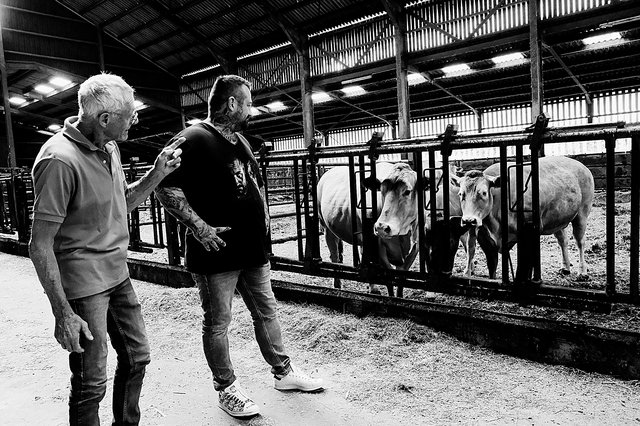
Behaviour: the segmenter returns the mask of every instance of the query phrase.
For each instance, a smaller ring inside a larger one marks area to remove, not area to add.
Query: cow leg
[[[555,237],[556,237],[561,249],[563,261],[563,267],[560,272],[565,275],[570,274],[571,266],[570,264],[566,238],[565,228],[564,228],[554,233]]]
[[[572,223],[573,233],[579,253],[579,274],[583,277],[587,278],[587,267],[584,258],[584,250],[585,236],[587,224],[587,216],[583,216],[578,214]]]
[[[341,240],[327,228],[325,232],[325,240],[330,253],[330,258],[331,262],[336,263],[343,263],[343,244]],[[334,288],[341,289],[341,279],[336,277],[334,280]]]
[[[476,229],[472,227],[468,232],[468,233],[462,236],[461,239],[463,242],[467,256],[467,265],[463,275],[469,276],[473,275],[474,269],[474,259],[475,255],[476,247],[477,236]]]
[[[485,254],[487,261],[487,266],[489,274],[489,278],[494,279],[496,278],[496,273],[498,261],[498,254],[499,250],[497,245],[489,233],[488,229],[483,226],[478,229],[477,237],[477,241],[481,248]]]

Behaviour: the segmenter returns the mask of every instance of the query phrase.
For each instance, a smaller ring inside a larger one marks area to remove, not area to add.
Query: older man
[[[79,115],[66,119],[62,131],[53,136],[42,146],[32,170],[35,196],[33,225],[29,251],[40,281],[50,301],[55,319],[55,337],[62,347],[70,352],[69,363],[72,374],[69,407],[70,425],[99,425],[98,407],[106,392],[107,372],[107,334],[119,357],[113,384],[113,425],[133,425],[139,423],[140,412],[138,403],[146,365],[150,362],[149,348],[139,302],[130,281],[126,262],[128,242],[127,214],[143,201],[160,181],[180,165],[180,140],[165,148],[156,158],[153,168],[137,182],[127,185],[121,163],[119,149],[115,142],[127,140],[129,128],[138,121],[134,103],[134,91],[121,77],[101,73],[90,78],[80,85],[78,92]]]
[[[310,377],[297,367],[292,365],[283,345],[279,321],[276,315],[276,301],[271,287],[268,248],[269,217],[259,168],[248,142],[239,132],[245,129],[251,113],[252,98],[248,81],[235,75],[217,77],[210,94],[208,118],[201,123],[188,128],[175,137],[186,137],[183,147],[183,168],[165,179],[156,191],[158,198],[166,208],[189,228],[186,243],[186,265],[198,286],[204,314],[203,325],[203,342],[205,355],[214,379],[214,387],[218,392],[219,407],[233,417],[246,417],[258,414],[259,408],[246,394],[237,382],[230,358],[227,332],[231,319],[231,309],[234,292],[237,287],[252,315],[256,338],[263,356],[269,365],[275,378],[274,387],[279,390],[318,391],[322,389],[322,380]],[[215,188],[215,196],[209,191],[204,188]],[[224,232],[224,241],[216,234]]]

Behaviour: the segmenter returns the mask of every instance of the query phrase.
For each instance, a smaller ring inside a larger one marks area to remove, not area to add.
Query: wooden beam
[[[542,69],[541,40],[539,25],[540,23],[540,0],[529,0],[528,4],[529,22],[530,59],[531,87],[532,115],[531,120],[532,124],[542,112],[543,104],[543,80]]]
[[[571,70],[565,63],[557,52],[550,46],[543,42],[542,45],[554,58],[558,63],[567,73],[580,89],[584,93],[587,104],[592,104],[591,98],[587,90],[581,83],[575,75]]]
[[[407,19],[403,1],[399,2],[392,0],[381,0],[386,11],[394,26],[395,57],[397,86],[398,126],[399,138],[408,140],[411,136],[410,127],[410,107],[409,90],[407,76],[408,72],[407,53]],[[403,157],[409,158],[405,153]]]

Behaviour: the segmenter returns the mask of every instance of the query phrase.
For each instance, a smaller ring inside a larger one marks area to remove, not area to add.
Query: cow
[[[321,223],[325,228],[325,238],[330,254],[331,262],[338,263],[343,263],[343,241],[353,245],[363,246],[361,211],[357,209],[355,229],[356,235],[354,242],[354,229],[352,224],[349,168],[344,166],[336,166],[324,173],[318,182],[317,189],[317,198],[319,209],[319,216]],[[403,237],[379,241],[378,248],[378,256],[382,263],[389,268],[397,267],[403,268],[407,263],[411,264],[415,258],[416,248],[409,245],[410,240]],[[383,180],[395,168],[394,164],[386,162],[376,162],[376,176]],[[382,199],[379,192],[375,192],[377,197],[377,208],[376,217],[380,212],[382,204]],[[334,287],[341,288],[341,282],[339,278],[334,278]],[[356,174],[356,188],[360,188],[360,177]],[[370,289],[372,293],[379,293],[372,284]],[[371,197],[367,196],[367,205],[371,207]],[[392,286],[389,286],[389,295],[393,295]]]
[[[568,256],[565,228],[571,223],[573,228],[573,233],[579,252],[579,272],[581,277],[586,277],[587,269],[584,258],[585,234],[594,196],[594,181],[590,170],[580,162],[566,157],[557,156],[539,158],[539,189],[540,235],[555,234],[562,251],[563,264],[562,273],[570,274],[571,266]],[[517,241],[517,212],[509,210],[506,230],[502,229],[501,206],[502,189],[507,178],[500,176],[500,163],[488,167],[484,172],[475,170],[469,171],[459,180],[460,187],[459,198],[462,210],[461,224],[483,230],[490,240],[492,249],[487,254],[490,278],[495,278],[498,252],[505,253],[502,244],[502,232],[508,232],[508,242],[507,253]],[[525,220],[531,220],[531,208],[532,202],[531,187],[528,186],[524,195]],[[515,179],[515,172],[510,176],[509,189],[509,203],[513,204],[517,198]],[[530,166],[524,166],[523,173],[526,181],[530,171]]]
[[[464,274],[471,275],[473,271],[473,259],[475,251],[476,234],[467,235],[467,231],[472,227],[461,226],[461,210],[458,195],[458,188],[455,180],[450,179],[449,190],[449,211],[450,217],[449,226],[445,228],[445,223],[442,219],[443,197],[443,187],[440,181],[442,173],[438,172],[436,176],[436,207],[439,211],[432,227],[431,212],[430,208],[425,209],[425,239],[422,243],[426,249],[427,259],[427,267],[430,273],[450,275],[452,271],[456,253],[461,239],[467,253],[467,264]],[[417,253],[418,225],[418,210],[416,184],[417,180],[417,173],[406,164],[398,163],[390,174],[378,183],[382,194],[383,204],[380,215],[374,227],[374,232],[381,243],[387,241],[400,238],[411,239],[411,246],[416,249],[410,253],[413,257],[407,256],[406,263],[401,269],[409,269]],[[452,177],[459,171],[454,168],[450,168],[450,173]],[[425,188],[432,184],[426,179]],[[479,243],[484,250],[484,239]]]

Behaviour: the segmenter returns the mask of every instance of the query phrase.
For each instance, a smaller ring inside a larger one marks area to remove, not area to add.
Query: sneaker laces
[[[239,412],[243,411],[246,405],[253,402],[250,398],[243,393],[241,389],[234,385],[232,385],[227,388],[219,392],[219,401],[231,410],[235,412]]]

